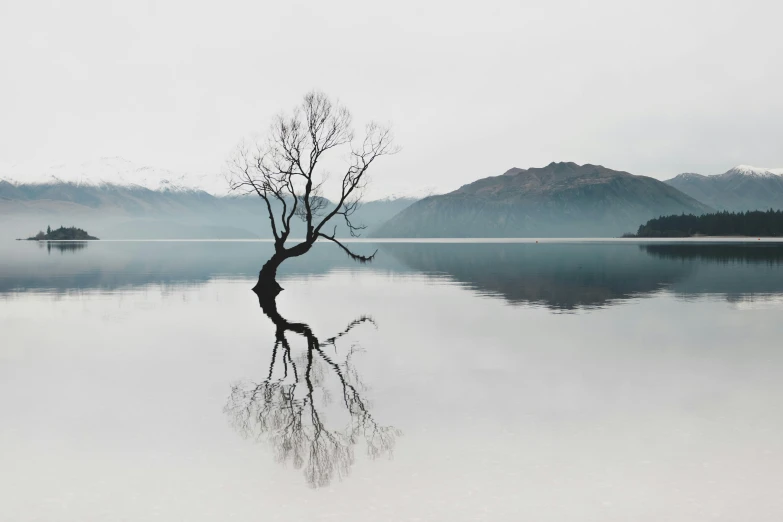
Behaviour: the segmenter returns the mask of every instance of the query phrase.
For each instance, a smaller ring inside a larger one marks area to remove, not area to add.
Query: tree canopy
[[[61,227],[52,231],[51,226],[47,226],[47,232],[39,231],[39,233],[32,237],[28,238],[30,240],[48,240],[53,241],[76,240],[96,240],[99,238],[89,235],[85,230],[75,227]]]

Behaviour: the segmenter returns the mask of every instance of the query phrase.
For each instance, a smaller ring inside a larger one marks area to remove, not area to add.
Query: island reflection
[[[46,251],[50,254],[53,249],[62,253],[79,251],[87,248],[88,242],[86,241],[69,241],[65,242],[55,241],[47,241],[43,242],[39,242],[39,248],[43,248],[45,243]]]
[[[233,386],[224,410],[241,436],[258,440],[265,439],[274,449],[277,461],[301,469],[308,485],[313,488],[328,486],[334,478],[342,479],[348,475],[355,460],[355,449],[358,444],[363,445],[369,458],[391,457],[397,437],[402,434],[396,428],[379,424],[370,412],[371,404],[363,395],[369,390],[353,363],[353,358],[363,350],[355,343],[346,349],[338,348],[339,341],[355,329],[376,325],[370,316],[359,317],[334,336],[321,341],[306,323],[289,321],[279,314],[275,298],[259,295],[259,303],[263,313],[276,325],[268,373],[260,383],[241,383]],[[296,351],[288,337],[289,332],[304,340],[304,346]],[[331,348],[332,356],[326,353],[324,348]]]

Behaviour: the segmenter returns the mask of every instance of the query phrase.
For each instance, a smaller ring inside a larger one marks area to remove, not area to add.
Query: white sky
[[[71,0],[60,2],[0,0],[0,163],[8,175],[21,165],[78,162],[102,156],[120,156],[138,163],[194,173],[218,173],[235,144],[246,134],[265,129],[272,115],[295,104],[305,92],[315,87],[341,99],[361,122],[370,118],[393,122],[402,152],[376,166],[372,196],[429,187],[444,191],[515,166],[524,168],[559,161],[587,162],[665,179],[681,172],[721,173],[737,163],[783,168],[783,1],[754,1],[564,1],[345,1],[147,1]]]

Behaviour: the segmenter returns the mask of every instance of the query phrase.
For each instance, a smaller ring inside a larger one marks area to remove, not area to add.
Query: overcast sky
[[[392,2],[345,1],[143,1],[73,0],[54,2],[0,0],[0,163],[5,171],[29,164],[76,163],[102,156],[120,156],[142,164],[195,173],[219,172],[232,149],[243,136],[266,128],[272,115],[295,104],[305,92],[315,87],[343,100],[360,122],[372,119],[392,122],[403,152],[379,164],[373,173],[374,196],[429,187],[444,192],[481,177],[500,174],[511,167],[542,166],[552,161],[591,163],[665,179],[681,172],[719,173],[737,164],[783,168],[783,3],[779,1],[626,1],[446,1],[396,0]]]

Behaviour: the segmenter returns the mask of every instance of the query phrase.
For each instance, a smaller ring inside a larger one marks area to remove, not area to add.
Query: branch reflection
[[[370,459],[392,455],[396,439],[402,433],[393,427],[379,424],[370,413],[370,403],[361,395],[368,390],[352,361],[361,348],[354,343],[341,359],[337,361],[338,347],[342,338],[360,326],[376,324],[369,316],[358,317],[339,333],[323,341],[319,340],[307,324],[288,321],[279,314],[274,296],[258,295],[262,311],[275,323],[276,329],[269,370],[263,382],[233,385],[225,410],[235,427],[243,436],[258,439],[266,438],[275,450],[277,462],[291,464],[297,469],[302,469],[308,485],[312,487],[326,487],[335,477],[340,479],[348,475],[355,460],[355,448],[362,440]],[[329,428],[327,417],[334,413],[335,405],[348,416],[344,429]],[[306,342],[305,350],[295,356],[288,336],[289,332],[298,335]],[[334,355],[328,355],[324,349],[330,347]]]

